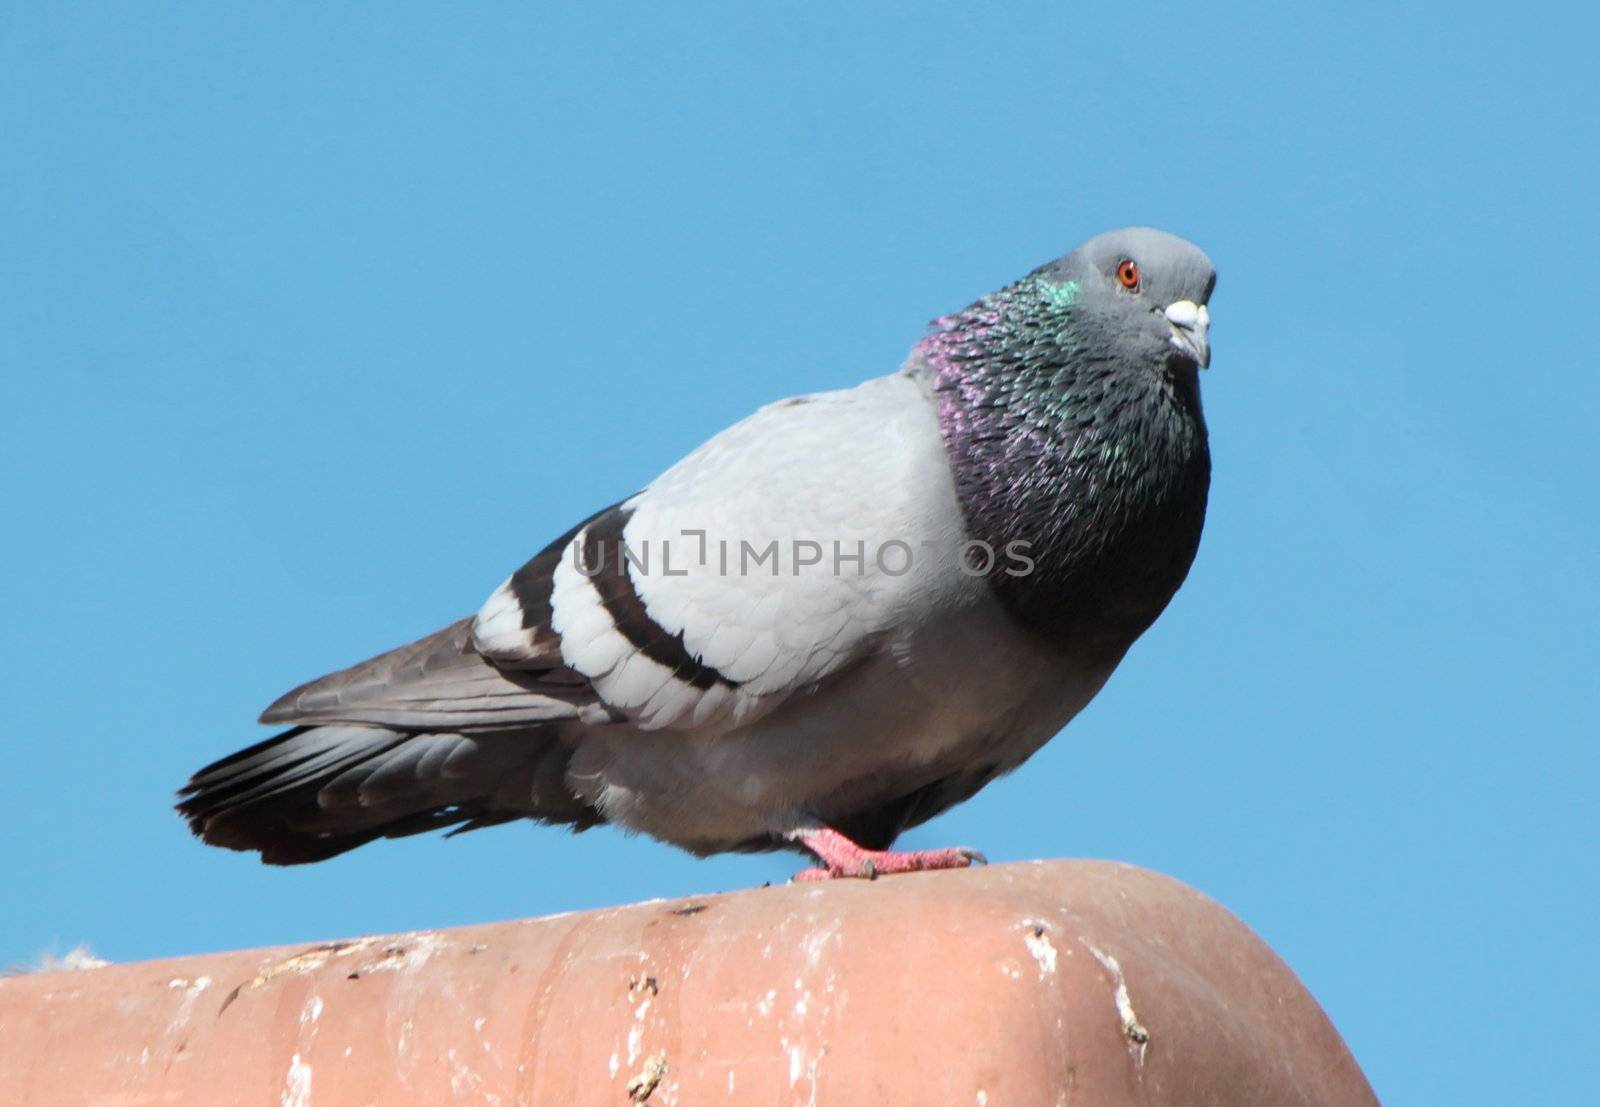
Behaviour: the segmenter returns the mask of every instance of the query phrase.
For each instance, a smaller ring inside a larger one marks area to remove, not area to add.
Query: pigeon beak
[[[1208,336],[1210,320],[1208,308],[1187,299],[1170,304],[1163,313],[1173,330],[1170,340],[1173,345],[1193,358],[1201,368],[1209,367],[1210,355]]]

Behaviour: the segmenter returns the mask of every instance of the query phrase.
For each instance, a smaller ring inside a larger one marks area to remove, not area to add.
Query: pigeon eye
[[[1117,277],[1122,286],[1130,290],[1136,289],[1140,285],[1141,275],[1139,267],[1133,260],[1125,259],[1117,266]]]

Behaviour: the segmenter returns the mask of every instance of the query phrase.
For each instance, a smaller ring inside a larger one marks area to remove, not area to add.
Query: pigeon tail
[[[575,797],[564,779],[571,748],[542,728],[486,734],[408,732],[367,725],[318,725],[293,728],[199,770],[181,791],[177,808],[196,835],[211,845],[259,853],[264,864],[289,865],[321,861],[380,838],[396,838],[449,827],[458,833],[525,817],[585,829],[605,820],[584,801]]]

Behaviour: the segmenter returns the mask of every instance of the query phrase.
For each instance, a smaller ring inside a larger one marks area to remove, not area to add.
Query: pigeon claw
[[[873,880],[883,875],[911,872],[966,868],[974,864],[988,864],[987,858],[979,851],[965,846],[921,851],[883,851],[866,849],[838,832],[826,827],[798,832],[793,838],[823,861],[823,867],[808,869],[795,875],[794,882],[814,882],[836,879],[860,879]]]

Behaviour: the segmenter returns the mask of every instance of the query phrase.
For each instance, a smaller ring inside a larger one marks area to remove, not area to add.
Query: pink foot
[[[825,867],[805,870],[795,875],[794,882],[810,882],[844,878],[874,879],[881,875],[928,870],[966,868],[975,863],[986,864],[988,860],[978,851],[965,847],[905,852],[867,850],[838,832],[828,828],[801,830],[793,838],[819,857]]]

